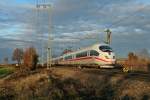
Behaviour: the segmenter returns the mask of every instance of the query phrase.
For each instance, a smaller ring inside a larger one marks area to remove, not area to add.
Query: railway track
[[[102,72],[107,73],[123,73],[122,70],[122,69],[111,68],[105,69],[107,68],[99,68],[93,67],[95,68],[91,67],[85,67],[81,68],[70,66],[55,66],[51,68],[54,69],[66,69],[71,70],[85,72],[89,72],[87,71],[92,72],[93,72],[100,73],[98,72],[104,73]]]
[[[110,75],[108,76],[122,75],[127,78],[132,78],[137,79],[138,78],[142,79],[146,79],[150,80],[150,73],[148,72],[130,72],[126,73],[124,72],[120,69],[109,69],[95,68],[84,68],[80,69],[76,67],[70,66],[72,67],[68,66],[56,66],[51,68],[54,70],[65,70],[78,72],[91,74],[98,75]]]

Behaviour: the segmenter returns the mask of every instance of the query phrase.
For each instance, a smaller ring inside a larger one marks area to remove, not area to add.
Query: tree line
[[[22,67],[24,67],[31,70],[35,70],[37,66],[38,61],[38,57],[39,57],[35,48],[34,47],[30,47],[28,48],[27,48],[24,50],[20,48],[18,48],[14,49],[13,53],[12,58],[13,61],[17,61],[17,66]]]

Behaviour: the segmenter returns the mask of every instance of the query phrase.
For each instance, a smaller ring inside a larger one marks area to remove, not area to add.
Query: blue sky
[[[34,1],[28,0],[15,0],[15,3],[29,3]]]
[[[63,49],[71,47],[75,49],[93,44],[97,41],[102,42],[105,36],[104,30],[108,28],[112,29],[113,39],[112,46],[116,52],[120,56],[125,56],[130,51],[137,51],[141,50],[145,48],[150,51],[150,33],[149,35],[150,27],[150,0],[46,0],[46,2],[50,2],[52,6],[52,22],[48,24],[48,18],[47,11],[43,9],[41,13],[40,11],[41,16],[37,18],[36,14],[35,4],[35,0],[4,0],[0,2],[0,45],[0,61],[2,62],[3,58],[7,57],[11,58],[11,54],[14,48],[24,48],[28,47],[32,45],[36,47],[40,53],[41,48],[41,44],[45,43],[45,45],[42,45],[45,49],[46,46],[48,33],[48,25],[52,24],[52,33],[54,46],[53,47],[53,54],[60,54]],[[40,26],[37,26],[37,19],[39,20]],[[41,33],[43,33],[43,38],[41,43]],[[91,39],[85,39],[87,38],[93,38]]]
[[[137,0],[137,2],[146,4],[150,4],[150,1],[148,0]]]

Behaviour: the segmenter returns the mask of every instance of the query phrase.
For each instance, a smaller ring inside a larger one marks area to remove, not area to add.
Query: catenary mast
[[[48,39],[46,49],[47,56],[46,60],[47,59],[46,63],[47,65],[47,69],[49,69],[51,67],[52,63],[51,64],[52,58],[52,44],[51,29],[51,6],[49,2],[47,1],[49,0],[36,0],[37,17],[38,19],[37,26],[39,26],[37,30],[41,30],[39,31],[37,32],[43,32],[42,30],[45,30],[41,28],[42,26],[47,25],[48,25],[48,33],[47,31],[48,35]],[[41,47],[42,45],[41,50],[41,58],[42,66],[44,66],[44,57],[45,59],[44,52],[44,41],[43,43],[44,39],[44,33],[40,33],[41,35],[42,44]],[[48,16],[47,16],[48,18],[46,22],[49,22],[47,23],[43,23],[45,24],[41,25],[42,23],[39,17],[47,17],[43,15],[47,15],[43,13],[45,13],[46,10],[48,12],[46,12]]]

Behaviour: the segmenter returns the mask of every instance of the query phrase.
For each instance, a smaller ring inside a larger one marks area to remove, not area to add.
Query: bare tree
[[[135,63],[138,63],[138,59],[139,59],[137,55],[132,52],[129,52],[128,57],[128,62],[127,63],[131,65],[135,65]]]
[[[149,51],[145,48],[146,49],[143,49],[138,52],[137,53],[138,56],[143,59],[150,59],[150,55]]]
[[[8,64],[9,59],[7,58],[9,57],[5,57],[4,60],[4,64]]]
[[[129,60],[134,61],[138,60],[138,58],[136,54],[132,52],[129,52],[128,57]]]
[[[13,53],[12,59],[13,61],[17,61],[18,65],[20,65],[22,60],[23,60],[23,49],[16,48]]]
[[[32,70],[35,70],[38,62],[38,55],[35,48],[33,47],[29,47],[31,48],[28,48],[25,50],[23,58],[24,58],[23,61],[24,59],[24,63],[25,67],[27,67]]]

